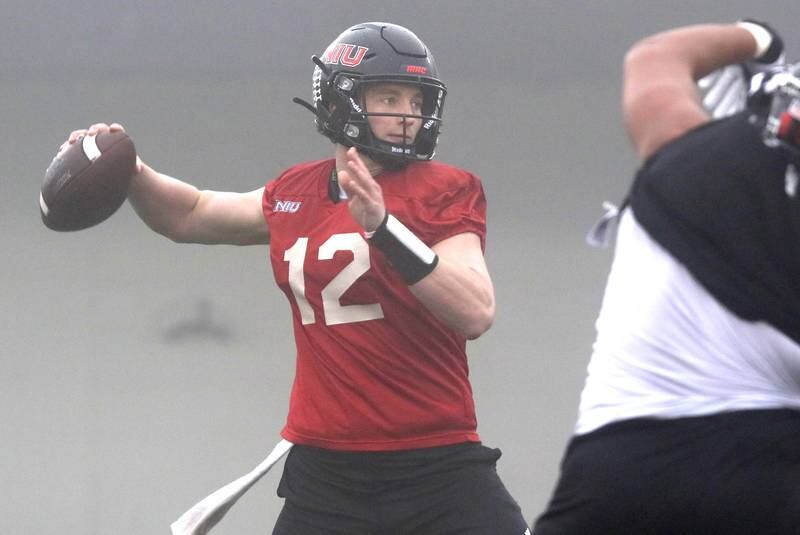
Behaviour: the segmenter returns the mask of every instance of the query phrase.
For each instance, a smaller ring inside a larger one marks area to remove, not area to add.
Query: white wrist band
[[[737,26],[746,30],[752,35],[756,43],[756,50],[754,55],[754,59],[760,58],[769,48],[772,42],[772,36],[769,31],[760,25],[748,22],[736,22]]]

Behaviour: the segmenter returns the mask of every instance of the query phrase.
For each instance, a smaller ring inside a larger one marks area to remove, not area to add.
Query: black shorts
[[[649,534],[725,534],[800,534],[800,412],[792,410],[753,410],[673,420],[638,419],[613,424],[571,440],[561,465],[561,475],[548,508],[535,522],[534,535]]]
[[[496,473],[495,465],[502,452],[474,442],[455,445],[398,452],[340,452],[302,446],[293,447],[286,460],[277,494],[286,500],[272,535],[361,534],[445,535],[449,534],[492,535],[524,535],[528,528],[519,506],[510,495]]]

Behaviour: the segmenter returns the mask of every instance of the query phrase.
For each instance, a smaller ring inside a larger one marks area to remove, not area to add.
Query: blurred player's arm
[[[765,44],[757,42],[752,32],[737,24],[708,24],[680,27],[650,36],[635,44],[627,53],[624,63],[623,101],[622,105],[625,125],[635,148],[642,159],[646,159],[665,144],[709,120],[710,116],[704,109],[698,95],[696,81],[722,66],[751,60]]]
[[[137,170],[131,182],[128,199],[138,216],[154,231],[176,242],[192,243],[245,245],[269,243],[270,234],[262,209],[263,187],[247,193],[218,192],[198,189],[190,184],[158,172],[137,159]],[[65,143],[73,143],[85,134],[94,134],[106,130],[122,130],[121,125],[97,123],[86,129],[73,131]]]

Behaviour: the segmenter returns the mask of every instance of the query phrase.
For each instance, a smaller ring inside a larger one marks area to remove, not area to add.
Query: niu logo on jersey
[[[349,67],[354,67],[359,65],[363,60],[368,48],[344,43],[338,43],[325,52],[325,59],[326,63],[335,64],[339,64]]]
[[[302,203],[301,201],[285,201],[277,200],[275,204],[274,210],[275,212],[296,213],[299,209]]]

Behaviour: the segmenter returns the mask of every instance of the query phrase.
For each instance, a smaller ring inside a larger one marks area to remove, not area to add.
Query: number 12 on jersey
[[[338,299],[353,285],[358,278],[370,269],[370,247],[359,233],[333,234],[319,249],[317,260],[310,261],[324,261],[331,260],[337,251],[351,251],[354,259],[340,271],[336,275],[321,291],[325,325],[333,325],[365,321],[384,318],[380,303],[348,305],[342,305]],[[316,321],[315,311],[306,298],[305,279],[305,267],[308,244],[308,237],[300,237],[284,254],[284,261],[289,263],[288,279],[291,290],[297,304],[303,325],[312,324]]]

